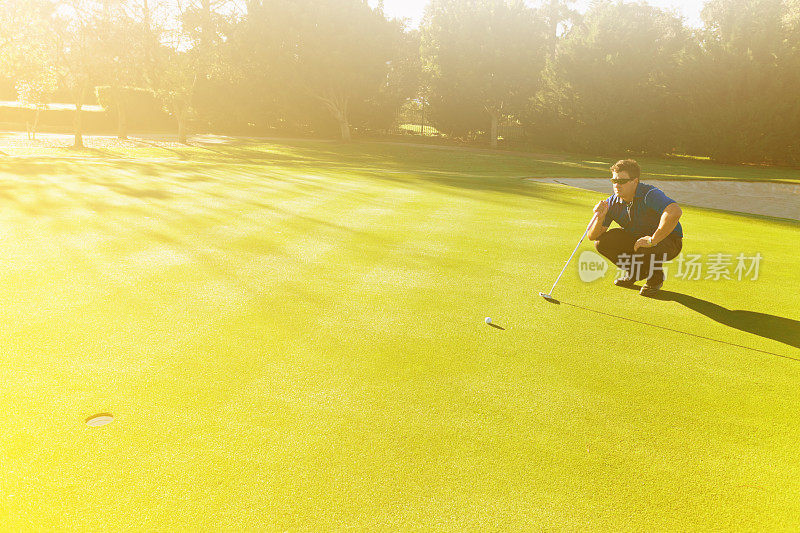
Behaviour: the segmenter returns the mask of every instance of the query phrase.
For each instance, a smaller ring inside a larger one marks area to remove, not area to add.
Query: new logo
[[[608,269],[608,262],[601,255],[589,250],[581,252],[578,263],[579,275],[580,279],[585,282],[591,282],[601,278],[605,275]]]

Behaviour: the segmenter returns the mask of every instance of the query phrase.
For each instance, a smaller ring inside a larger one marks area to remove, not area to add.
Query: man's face
[[[612,177],[613,189],[615,194],[627,201],[631,201],[633,199],[638,181],[638,179],[631,179],[627,171],[623,171],[619,172],[613,172]]]

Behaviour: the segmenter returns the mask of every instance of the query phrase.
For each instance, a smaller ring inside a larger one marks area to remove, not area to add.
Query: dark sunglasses
[[[626,178],[628,179],[622,178],[611,178],[611,182],[615,184],[624,184],[629,182],[633,180],[635,178]]]

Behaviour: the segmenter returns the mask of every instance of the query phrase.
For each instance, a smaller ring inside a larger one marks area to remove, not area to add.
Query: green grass
[[[200,142],[189,146],[134,137],[131,141],[119,142],[112,137],[87,139],[88,150],[75,150],[66,146],[73,138],[63,135],[53,140],[41,135],[33,142],[9,142],[7,138],[19,138],[19,134],[0,134],[0,149],[5,155],[12,156],[15,165],[24,165],[29,158],[32,165],[41,164],[36,158],[43,157],[52,164],[82,160],[119,162],[131,158],[175,164],[211,163],[229,165],[280,164],[290,168],[323,168],[390,175],[410,172],[420,177],[453,179],[448,174],[456,173],[466,178],[497,177],[608,177],[610,166],[619,158],[597,155],[579,155],[564,153],[537,153],[505,152],[434,145],[385,142],[343,144],[323,141],[285,141],[279,144],[269,144],[261,141],[241,139],[232,143],[221,137],[220,142]],[[719,164],[708,161],[677,156],[668,158],[637,157],[643,168],[643,178],[682,180],[688,179],[762,181],[800,183],[800,169],[793,168]]]
[[[5,404],[0,417],[0,524],[4,530],[107,529],[177,530],[482,529],[796,530],[800,525],[800,311],[794,289],[800,284],[796,255],[799,223],[684,207],[687,253],[763,253],[758,281],[667,281],[667,300],[646,299],[604,281],[582,283],[572,265],[555,291],[561,305],[547,304],[536,292],[548,289],[579,237],[600,194],[519,180],[522,175],[565,176],[595,173],[573,159],[490,154],[378,144],[254,143],[165,149],[153,146],[75,152],[50,149],[0,160],[1,283],[0,392]],[[86,428],[84,418],[107,410],[117,418],[109,427]],[[721,168],[681,160],[687,174],[722,173]],[[728,172],[742,178],[771,179],[764,169],[746,168]],[[486,315],[506,330],[487,327]]]

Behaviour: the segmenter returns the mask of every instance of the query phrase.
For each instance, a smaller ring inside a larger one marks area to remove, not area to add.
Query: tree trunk
[[[35,113],[34,124],[33,122],[32,133],[32,140],[36,140],[36,133],[38,128],[38,124],[40,116],[41,107],[37,105]]]
[[[83,90],[83,86],[77,90],[76,106],[76,110],[74,124],[74,148],[84,148],[82,137],[82,116]]]
[[[118,108],[118,139],[127,139],[127,131],[128,133],[126,112],[124,106],[120,105]]]
[[[350,142],[351,140],[350,127],[348,121],[344,119],[340,121],[341,140],[344,142]]]
[[[118,119],[118,139],[127,139],[127,121],[125,101],[119,88],[115,86],[114,91],[114,97],[116,104]]]
[[[491,121],[491,138],[490,136],[491,144],[491,148],[496,149],[498,145],[498,128],[499,114],[495,111],[490,111]]]
[[[351,142],[351,136],[350,127],[347,115],[347,105],[346,100],[338,105],[330,101],[326,102],[332,114],[339,124],[340,128],[342,142]]]
[[[342,142],[351,142],[351,135],[348,117],[348,97],[338,97],[334,94],[327,94],[323,96],[311,94],[322,102],[328,109],[333,117],[338,122],[340,129]]]
[[[187,113],[183,106],[179,104],[176,110],[176,114],[178,122],[178,141],[183,144],[187,144],[188,137],[186,121],[186,117]]]

